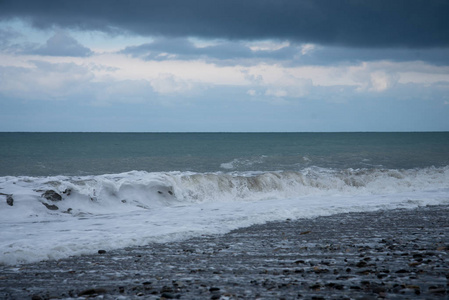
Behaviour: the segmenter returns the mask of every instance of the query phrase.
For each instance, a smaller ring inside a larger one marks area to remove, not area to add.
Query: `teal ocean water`
[[[449,165],[449,132],[433,132],[431,133],[0,133],[0,176],[96,175],[110,173],[119,173],[135,170],[151,172],[183,171],[202,172],[259,171],[297,171],[311,166],[332,169],[365,168],[405,169],[429,167],[440,167]]]

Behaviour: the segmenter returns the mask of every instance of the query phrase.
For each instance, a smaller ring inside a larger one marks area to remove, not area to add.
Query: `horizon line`
[[[110,134],[119,133],[139,133],[146,134],[144,133],[161,134],[209,134],[213,133],[220,134],[227,134],[231,133],[236,134],[240,133],[244,134],[251,133],[312,133],[438,133],[449,132],[449,130],[423,130],[407,131],[402,131],[0,131],[0,133],[112,133]]]

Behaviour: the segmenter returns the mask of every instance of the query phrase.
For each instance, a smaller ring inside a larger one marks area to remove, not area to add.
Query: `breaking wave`
[[[383,169],[356,169],[334,170],[314,167],[295,172],[291,171],[230,173],[201,173],[183,172],[151,173],[140,171],[93,176],[15,177],[9,176],[0,178],[0,196],[18,205],[22,203],[40,203],[42,207],[58,212],[67,212],[72,214],[89,213],[98,213],[121,210],[144,209],[209,202],[252,201],[292,198],[311,195],[317,196],[330,195],[374,195],[449,188],[449,166],[445,167],[401,170]],[[57,198],[49,197],[48,190]]]
[[[181,172],[151,173],[140,171],[93,176],[13,177],[0,177],[0,205],[2,233],[0,240],[0,264],[11,265],[91,253],[95,253],[99,249],[113,249],[169,241],[207,234],[221,234],[237,228],[273,221],[321,216],[347,212],[402,208],[412,208],[424,205],[449,205],[449,165],[448,167],[398,170],[388,169],[352,169],[338,170],[312,167],[299,171],[208,173]]]

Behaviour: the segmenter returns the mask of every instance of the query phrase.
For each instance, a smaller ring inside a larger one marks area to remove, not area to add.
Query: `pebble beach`
[[[311,219],[288,220],[243,228],[221,235],[205,236],[167,243],[155,243],[145,246],[109,251],[100,248],[98,253],[59,260],[12,266],[0,266],[0,299],[273,299],[435,299],[448,299],[449,292],[449,206],[426,206],[415,209],[401,209],[381,211],[339,214]]]

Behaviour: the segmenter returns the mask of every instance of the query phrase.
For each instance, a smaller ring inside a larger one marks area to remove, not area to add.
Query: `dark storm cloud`
[[[41,28],[48,28],[53,26],[106,31],[122,31],[145,35],[159,35],[175,37],[192,36],[211,38],[242,39],[247,40],[273,38],[329,45],[368,47],[409,47],[413,48],[444,47],[449,45],[449,1],[443,0],[314,0],[307,1],[287,0],[151,0],[91,0],[87,1],[59,0],[36,1],[32,0],[1,0],[0,5],[0,17],[5,18],[19,17],[31,21],[34,26]]]

